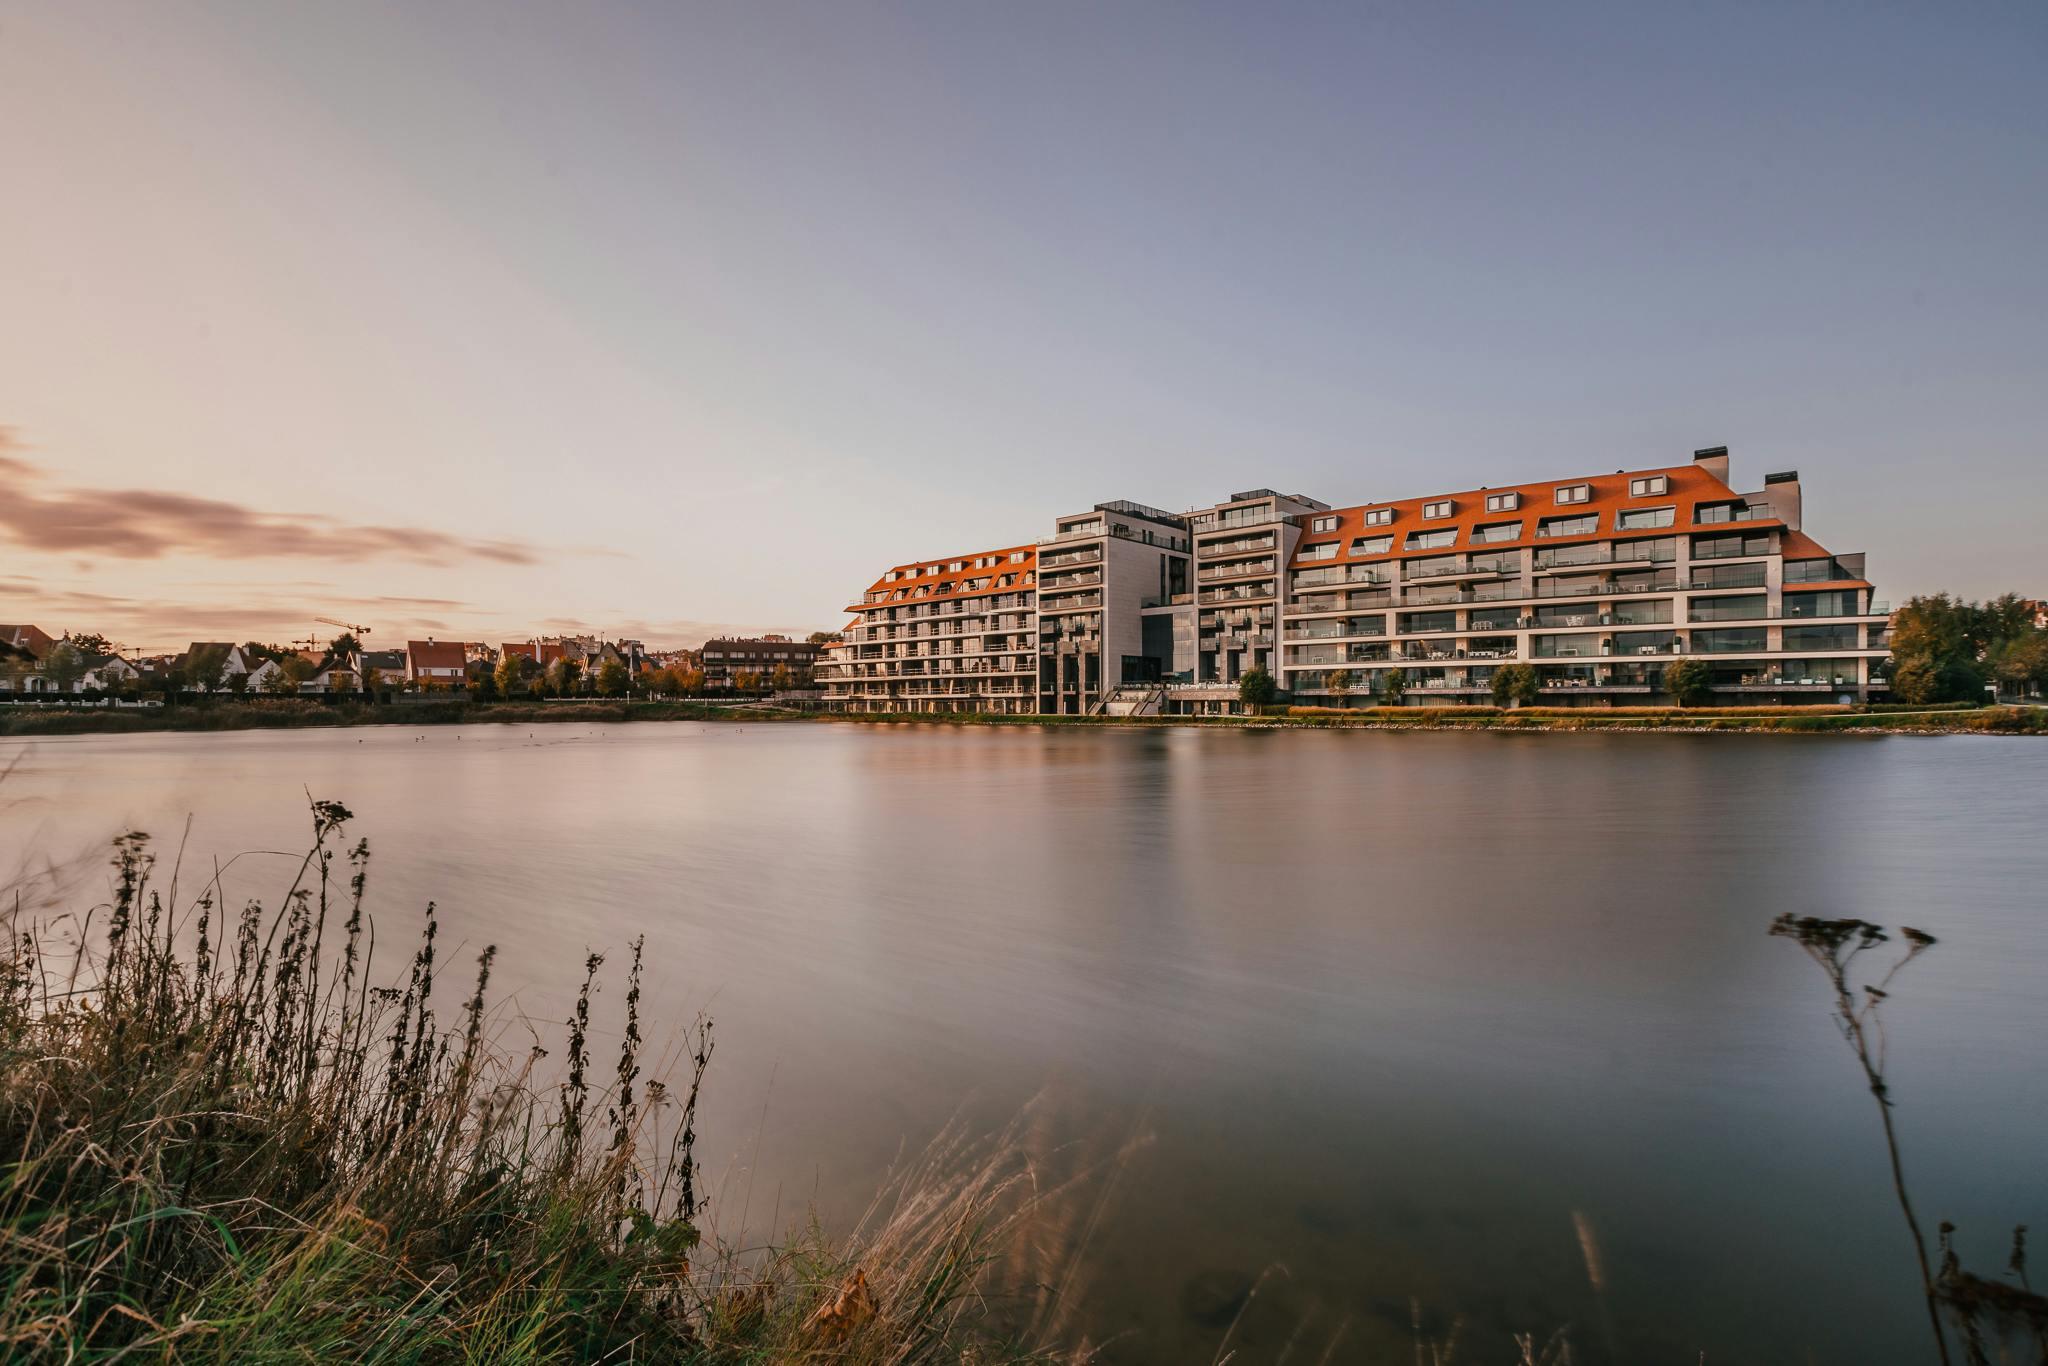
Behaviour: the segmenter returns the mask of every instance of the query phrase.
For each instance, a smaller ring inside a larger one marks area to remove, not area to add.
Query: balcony
[[[1200,569],[1197,574],[1197,580],[1204,582],[1226,579],[1273,575],[1276,571],[1276,562],[1267,560],[1207,567]]]

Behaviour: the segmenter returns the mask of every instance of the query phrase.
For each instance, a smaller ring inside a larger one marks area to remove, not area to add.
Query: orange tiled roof
[[[983,550],[896,565],[875,581],[863,595],[888,592],[888,600],[853,604],[847,610],[856,614],[898,602],[922,601],[933,598],[971,598],[1035,587],[1037,545],[1031,544],[992,550]],[[989,585],[971,591],[960,588],[965,582],[986,578]],[[974,561],[994,557],[996,564],[975,568]],[[1021,562],[1011,563],[1009,557],[1022,550],[1026,556]],[[964,565],[960,571],[949,571],[946,566],[957,561]],[[1001,583],[1006,576],[1014,576],[1013,582]],[[897,575],[896,582],[889,582],[889,574]]]

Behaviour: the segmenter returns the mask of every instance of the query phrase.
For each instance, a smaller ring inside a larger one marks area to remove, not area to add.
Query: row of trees
[[[1942,593],[1912,597],[1897,612],[1893,622],[1891,691],[1902,701],[1921,704],[1984,700],[1988,683],[2007,693],[2023,694],[2048,688],[2048,631],[2036,625],[2040,605],[2011,593],[1979,603]]]

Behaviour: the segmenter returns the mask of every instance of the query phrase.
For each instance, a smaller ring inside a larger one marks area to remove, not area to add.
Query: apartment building
[[[963,561],[896,567],[870,590],[823,680],[832,703],[850,709],[1094,712],[1153,687],[1159,711],[1226,710],[1245,670],[1264,667],[1297,702],[1363,705],[1401,696],[1408,705],[1485,701],[1500,666],[1526,662],[1536,669],[1547,705],[1621,705],[1661,701],[1664,666],[1681,657],[1707,661],[1717,697],[1728,703],[1863,699],[1883,690],[1889,644],[1887,604],[1874,602],[1862,554],[1833,554],[1803,530],[1803,493],[1797,472],[1770,473],[1753,492],[1736,491],[1726,447],[1710,447],[1685,464],[1335,508],[1309,497],[1256,489],[1178,517],[1125,502],[1058,519],[1056,535],[1037,547],[1038,595],[1016,592],[1006,618],[1037,643],[1037,660],[971,673],[946,665],[916,627],[947,622],[956,582],[987,575]],[[1035,699],[1007,690],[1020,673],[1037,678]]]
[[[1687,465],[1362,505],[1315,518],[1293,558],[1280,683],[1300,700],[1319,701],[1341,692],[1385,696],[1390,671],[1399,669],[1411,701],[1477,701],[1490,692],[1493,672],[1508,661],[1534,665],[1548,702],[1648,702],[1661,692],[1662,668],[1674,658],[1699,657],[1712,666],[1715,690],[1729,701],[1787,701],[1866,696],[1880,686],[1889,650],[1887,606],[1872,602],[1862,555],[1833,555],[1801,529],[1803,496],[1797,472],[1770,474],[1756,492],[1738,493],[1729,482],[1729,453],[1718,447],[1699,451]]]
[[[741,673],[757,675],[766,681],[778,667],[786,667],[801,680],[810,680],[818,655],[818,646],[807,641],[796,641],[781,635],[770,635],[760,638],[719,638],[706,641],[700,653],[701,663],[707,685],[723,687],[733,686]]]
[[[1122,685],[1159,685],[1175,668],[1171,615],[1157,610],[1188,591],[1190,567],[1189,527],[1187,518],[1130,501],[1113,501],[1057,520],[1054,534],[1038,546],[1038,712],[1050,714],[1088,714],[1110,693]]]
[[[853,617],[838,643],[827,646],[815,672],[830,704],[847,710],[1035,713],[1040,672],[1037,603],[1037,545],[1025,545],[894,566],[877,579],[848,611]]]

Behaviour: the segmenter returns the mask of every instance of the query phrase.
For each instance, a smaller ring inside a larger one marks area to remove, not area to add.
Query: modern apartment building
[[[810,680],[818,654],[818,646],[808,641],[795,641],[786,636],[771,635],[760,638],[718,638],[706,641],[699,655],[707,685],[724,687],[733,686],[740,674],[754,674],[765,680],[779,667],[787,667],[801,682]]]
[[[1498,667],[1513,661],[1535,666],[1548,704],[1615,705],[1661,700],[1663,667],[1676,658],[1702,658],[1712,667],[1714,692],[1726,703],[1864,698],[1882,690],[1889,650],[1887,605],[1872,602],[1862,554],[1833,554],[1803,531],[1803,494],[1796,471],[1768,475],[1754,492],[1735,491],[1726,448],[1714,447],[1679,465],[1332,508],[1316,499],[1258,489],[1180,516],[1121,502],[1059,519],[1056,535],[1037,549],[1038,594],[1020,593],[1007,618],[1038,644],[1036,661],[1010,661],[1003,673],[949,671],[942,690],[921,635],[883,634],[949,618],[929,604],[960,601],[949,584],[987,574],[957,561],[892,569],[853,610],[860,616],[823,680],[832,704],[856,710],[1218,710],[1229,706],[1244,670],[1263,666],[1297,702],[1369,704],[1399,691],[1408,705],[1483,701]],[[1004,690],[1021,673],[1038,679],[1035,699]]]
[[[1028,714],[1038,710],[1039,650],[1037,600],[1037,546],[1025,545],[894,566],[877,579],[848,611],[855,617],[817,665],[816,675],[831,704],[851,711],[963,711]]]
[[[1057,520],[1055,534],[1038,545],[1038,712],[1052,714],[1088,714],[1121,685],[1158,685],[1175,669],[1171,615],[1155,610],[1187,592],[1189,577],[1189,519],[1130,501],[1114,501]]]

